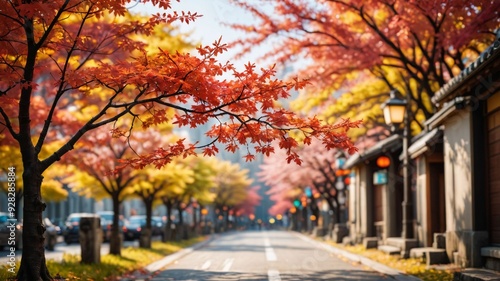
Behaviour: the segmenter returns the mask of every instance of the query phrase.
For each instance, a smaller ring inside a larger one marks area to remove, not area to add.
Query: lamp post
[[[338,223],[344,223],[346,218],[345,217],[345,209],[346,197],[345,184],[344,180],[346,175],[346,170],[344,170],[344,165],[346,161],[346,157],[344,151],[339,151],[336,155],[336,160],[335,162],[337,170],[336,173],[337,178],[336,180],[335,187],[338,192],[337,196],[337,200],[339,204],[338,209],[339,215],[339,219]]]
[[[382,107],[386,124],[393,126],[393,129],[403,123],[404,127],[403,132],[403,188],[404,196],[402,204],[402,213],[403,217],[402,224],[402,238],[407,239],[413,236],[412,226],[410,194],[411,181],[409,169],[409,165],[410,159],[408,151],[408,147],[410,142],[410,97],[408,93],[405,100],[397,98],[398,90],[391,90],[389,100],[384,103]]]

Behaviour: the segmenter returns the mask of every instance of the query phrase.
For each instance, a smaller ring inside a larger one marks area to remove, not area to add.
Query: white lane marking
[[[265,252],[267,261],[276,261],[277,259],[277,257],[271,245],[269,238],[265,237],[264,240]]]
[[[267,261],[276,261],[277,259],[277,257],[273,249],[274,248],[267,247],[269,248],[265,248],[265,250]]]
[[[201,267],[202,270],[204,270],[208,269],[211,265],[211,260],[207,260]]]
[[[266,247],[270,247],[271,245],[269,238],[264,238],[264,246]]]
[[[229,271],[234,261],[234,259],[230,258],[231,259],[226,259],[223,264],[223,268],[222,271],[227,271],[225,272]]]
[[[278,270],[275,270],[272,269],[268,270],[268,280],[271,281],[281,281],[280,275]]]

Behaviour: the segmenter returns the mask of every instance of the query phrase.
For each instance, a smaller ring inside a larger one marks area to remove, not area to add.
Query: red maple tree
[[[268,48],[264,57],[284,63],[300,62],[296,66],[301,77],[310,77],[314,88],[309,91],[309,97],[324,99],[324,103],[334,103],[341,94],[349,90],[353,85],[375,77],[385,83],[386,87],[372,90],[363,102],[375,104],[379,104],[381,94],[387,96],[388,90],[397,88],[402,93],[411,97],[413,113],[423,116],[415,120],[415,125],[423,126],[423,121],[433,115],[434,109],[430,100],[438,89],[457,74],[495,39],[495,31],[500,25],[500,2],[493,0],[462,0],[440,1],[416,0],[412,1],[400,0],[340,0],[312,1],[279,0],[254,2],[242,1],[232,1],[258,19],[252,22],[229,24],[247,35],[234,43],[243,47],[242,53],[250,52],[261,45],[272,41],[272,47]],[[351,111],[356,105],[347,103],[344,111]]]
[[[218,41],[211,46],[199,47],[197,55],[167,52],[163,50],[153,53],[147,51],[147,40],[134,39],[137,33],[147,37],[152,34],[154,27],[176,21],[190,22],[196,18],[197,14],[168,12],[170,0],[145,1],[166,9],[166,13],[153,15],[143,20],[132,20],[127,14],[126,1],[89,1],[65,0],[43,1],[1,1],[0,16],[0,128],[2,142],[19,142],[23,162],[24,208],[23,254],[17,279],[34,281],[51,279],[45,263],[42,216],[45,206],[40,193],[44,171],[71,150],[94,129],[117,122],[127,116],[131,121],[125,130],[114,129],[113,135],[122,136],[132,133],[137,122],[147,127],[170,121],[179,126],[196,127],[214,119],[215,125],[206,133],[215,141],[205,146],[204,153],[210,155],[218,152],[214,142],[223,143],[230,152],[238,146],[253,145],[259,153],[269,154],[273,152],[270,142],[277,140],[281,148],[287,151],[287,160],[301,162],[293,150],[300,143],[289,135],[290,131],[300,131],[304,137],[302,141],[309,144],[311,138],[319,138],[327,148],[354,149],[344,131],[358,124],[345,121],[335,125],[326,125],[315,118],[304,118],[275,106],[276,99],[288,97],[288,90],[302,88],[307,82],[300,80],[284,82],[274,78],[275,69],[259,69],[250,62],[241,72],[228,63],[219,63],[216,57],[227,48]],[[193,154],[196,147],[179,142],[174,145],[162,147],[130,160],[126,163],[136,168],[151,164],[161,167],[175,156]],[[55,140],[62,142],[49,156],[42,158],[39,154],[43,147]],[[220,77],[225,73],[231,73],[234,78],[226,81]],[[176,115],[171,119],[167,109],[176,109]]]
[[[344,191],[340,191],[337,182],[347,175],[348,171],[339,169],[336,162],[338,155],[338,151],[325,149],[321,142],[313,141],[311,145],[302,147],[297,152],[303,161],[301,166],[284,164],[279,152],[265,159],[260,168],[259,178],[271,187],[268,192],[269,196],[275,203],[270,210],[271,215],[283,214],[294,208],[293,201],[302,199],[309,199],[310,204],[306,205],[317,218],[319,216],[318,203],[319,198],[323,199],[334,214],[333,221],[337,223],[341,221],[341,199]],[[309,188],[311,191],[309,198],[305,198],[306,194],[305,190]],[[317,193],[317,198],[313,197]]]

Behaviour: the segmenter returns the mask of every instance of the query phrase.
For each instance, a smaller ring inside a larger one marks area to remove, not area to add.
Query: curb
[[[213,234],[206,240],[198,243],[191,246],[178,251],[163,258],[146,266],[145,269],[151,273],[155,272],[163,268],[172,263],[176,260],[194,251],[195,250],[200,248],[213,241],[214,240],[216,235]]]
[[[401,281],[423,281],[418,278],[413,276],[407,275],[401,271],[395,269],[379,263],[372,260],[368,258],[360,256],[332,246],[325,243],[320,242],[300,233],[294,233],[300,238],[307,241],[312,244],[316,245],[317,247],[325,249],[327,251],[337,255],[340,255],[354,262],[357,262],[371,268],[376,271],[389,276],[396,280]]]

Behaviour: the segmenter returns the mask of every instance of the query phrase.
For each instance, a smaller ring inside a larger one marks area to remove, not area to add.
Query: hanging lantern
[[[385,156],[381,156],[377,158],[376,163],[378,167],[382,168],[386,168],[390,166],[391,162],[389,157]]]
[[[350,185],[351,181],[350,177],[346,177],[344,180],[344,182],[346,185]]]

